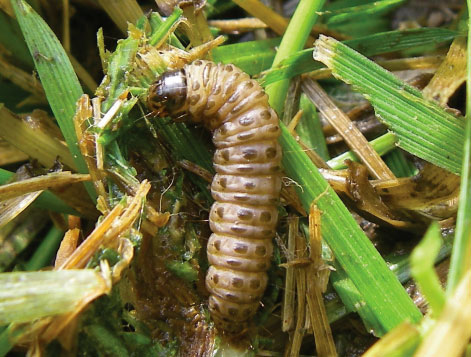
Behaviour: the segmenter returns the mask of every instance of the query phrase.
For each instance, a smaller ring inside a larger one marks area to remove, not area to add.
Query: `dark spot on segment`
[[[245,209],[239,209],[237,213],[238,214],[238,218],[242,220],[248,220],[252,219],[253,215],[253,212],[249,210]]]
[[[219,181],[219,185],[224,188],[228,187],[227,186],[227,180],[224,176],[223,178],[220,178]]]
[[[229,308],[228,311],[229,315],[234,317],[237,316],[238,312],[238,310],[237,309],[232,307],[233,308]]]
[[[260,113],[261,118],[267,120],[271,118],[271,114],[269,110],[264,110],[264,111]]]
[[[200,60],[196,60],[198,61],[193,62],[193,65],[198,66],[202,65],[204,63]]]
[[[208,100],[206,107],[206,109],[210,109],[215,106],[215,104],[214,100]]]
[[[232,72],[233,70],[234,69],[232,65],[226,65],[224,68],[224,70],[228,72]]]
[[[231,300],[235,300],[237,299],[236,295],[235,295],[231,293],[226,293],[225,295],[226,299]]]
[[[231,228],[231,232],[232,231],[235,233],[244,233],[246,230],[246,228],[236,226],[232,226]]]
[[[272,217],[270,212],[266,211],[265,211],[261,213],[260,217],[260,221],[263,222],[267,222],[271,221],[271,219]]]
[[[200,83],[198,82],[194,82],[192,86],[192,90],[195,91],[199,90],[200,88]]]
[[[216,212],[220,218],[223,218],[224,212],[224,207],[221,206],[217,208]]]
[[[280,170],[280,166],[276,165],[274,167],[273,165],[270,169],[270,171],[274,172],[278,172]]]
[[[224,149],[221,153],[221,155],[225,161],[229,161],[230,156],[230,152],[227,148],[225,151]]]
[[[249,89],[254,87],[254,83],[253,82],[249,80],[249,81],[246,82],[245,85],[246,88]]]
[[[219,129],[221,135],[225,135],[226,134],[228,129],[228,125],[227,124],[223,124]]]
[[[190,104],[193,105],[197,103],[200,99],[200,95],[196,94],[197,95],[192,95],[190,98]]]
[[[227,259],[226,262],[229,266],[235,267],[239,267],[242,263],[240,261],[231,259]]]
[[[246,254],[248,250],[248,246],[245,244],[240,243],[236,243],[234,248],[234,252],[238,253],[239,254]]]
[[[239,124],[243,126],[248,126],[252,124],[253,124],[254,120],[255,119],[249,116],[241,116],[243,117],[239,118]]]
[[[254,290],[259,288],[260,286],[260,280],[256,279],[252,279],[249,284],[250,288],[254,289]]]
[[[213,277],[213,281],[215,285],[217,285],[219,281],[219,276],[216,274],[214,274]]]
[[[219,305],[216,303],[211,304],[213,305],[213,309],[219,313],[221,313]]]
[[[247,133],[242,133],[237,136],[238,140],[242,140],[241,141],[250,139],[251,138],[254,136],[254,133],[249,132]]]
[[[253,149],[245,149],[243,152],[243,157],[248,160],[251,160],[256,158],[257,156],[257,150]]]
[[[215,248],[218,252],[220,249],[221,242],[220,240],[216,240],[213,245],[214,245]]]
[[[255,250],[256,255],[261,256],[265,256],[266,254],[266,247],[264,246],[257,246]]]
[[[218,95],[221,91],[222,89],[220,85],[219,84],[215,86],[213,93],[214,95]]]
[[[241,288],[243,285],[243,280],[240,278],[233,278],[232,281],[232,286],[237,288]]]
[[[277,153],[277,152],[276,148],[272,147],[266,149],[266,157],[270,159],[275,157]]]
[[[260,98],[266,95],[265,94],[263,91],[261,91],[254,97],[256,98]]]
[[[276,125],[269,128],[270,133],[271,132],[278,132],[279,130],[279,126]]]
[[[256,186],[256,184],[252,182],[246,182],[245,181],[244,186],[247,190],[251,190],[255,188]]]

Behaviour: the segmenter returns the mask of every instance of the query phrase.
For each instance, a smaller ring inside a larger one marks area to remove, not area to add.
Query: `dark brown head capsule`
[[[174,116],[184,109],[183,107],[187,96],[187,87],[186,78],[184,70],[177,70],[175,71],[170,71],[163,74],[150,86],[147,101],[147,105],[154,115],[159,117]]]

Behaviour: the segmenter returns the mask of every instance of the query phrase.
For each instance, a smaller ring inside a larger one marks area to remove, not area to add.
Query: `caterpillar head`
[[[171,116],[175,118],[179,112],[182,112],[186,100],[187,92],[187,87],[186,78],[184,70],[177,70],[164,73],[156,79],[156,81],[150,86],[147,99],[147,105],[154,115],[158,117],[162,117]]]

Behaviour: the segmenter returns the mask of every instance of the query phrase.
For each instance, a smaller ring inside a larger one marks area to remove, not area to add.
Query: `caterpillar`
[[[267,274],[273,250],[272,244],[278,217],[277,206],[281,188],[281,172],[280,165],[282,152],[278,140],[280,129],[277,115],[268,103],[268,97],[258,83],[233,64],[222,65],[207,61],[197,60],[181,69],[164,73],[150,86],[147,99],[147,105],[154,115],[159,117],[170,116],[176,119],[187,117],[194,122],[199,123],[212,131],[215,148],[213,163],[216,173],[211,185],[211,192],[215,201],[210,210],[209,221],[212,232],[207,245],[207,254],[210,265],[206,277],[206,285],[209,292],[209,310],[216,327],[230,333],[236,333],[245,328],[256,312],[267,285]]]

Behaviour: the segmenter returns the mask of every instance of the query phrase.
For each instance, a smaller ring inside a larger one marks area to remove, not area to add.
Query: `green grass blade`
[[[345,23],[350,22],[355,22],[367,20],[383,15],[401,4],[405,0],[385,0],[372,3],[358,5],[354,5],[350,7],[337,10],[330,11],[326,17],[326,19],[322,18],[323,22],[324,22],[330,25],[336,25]]]
[[[19,60],[22,64],[32,69],[34,65],[33,60],[30,54],[27,46],[24,40],[17,22],[5,13],[0,11],[0,43],[13,55],[15,59]]]
[[[168,17],[166,21],[161,24],[155,32],[154,32],[149,40],[150,45],[154,46],[164,38],[179,19],[183,13],[183,10],[178,7],[175,7],[175,9],[172,14]]]
[[[384,160],[387,165],[396,176],[397,177],[408,177],[418,174],[418,169],[410,161],[406,159],[403,152],[399,149],[395,149],[384,156]]]
[[[458,35],[458,33],[447,29],[433,28],[421,28],[402,31],[393,31],[378,33],[352,40],[345,41],[343,43],[367,56],[371,56],[385,53],[398,51],[423,45],[437,44],[451,40]],[[281,80],[288,79],[296,75],[316,70],[322,67],[320,63],[312,60],[312,49],[307,49],[295,53],[291,55],[276,66],[266,72],[262,82],[265,85]]]
[[[51,265],[52,260],[55,256],[62,240],[64,236],[64,232],[53,225],[48,232],[44,237],[33,255],[30,259],[25,265],[25,270],[29,271],[33,271],[38,270],[48,265]]]
[[[0,274],[0,308],[0,324],[28,322],[42,317],[66,313],[74,310],[77,305],[87,298],[99,296],[107,291],[106,282],[100,274],[90,269],[83,269],[79,270],[46,271],[32,272],[16,272]]]
[[[79,82],[66,53],[54,33],[39,15],[23,0],[11,0],[19,24],[33,59],[51,108],[67,143],[79,172],[84,173],[88,172],[87,166],[79,150],[73,120],[76,108],[76,102],[83,92]],[[86,183],[86,188],[92,198],[96,197],[92,184]]]
[[[257,74],[264,70],[268,69],[272,64],[276,52],[275,47],[279,45],[281,39],[279,38],[265,40],[253,41],[231,44],[218,47],[212,50],[212,57],[215,62],[231,63],[242,69],[245,72],[251,75]]]
[[[287,174],[299,184],[298,193],[304,208],[308,210],[311,203],[316,200],[317,204],[322,212],[322,220],[321,224],[323,237],[335,255],[337,261],[357,288],[360,294],[355,300],[356,304],[369,306],[376,321],[371,322],[382,327],[380,333],[390,330],[406,319],[416,323],[422,316],[397,279],[389,269],[380,255],[354,220],[349,212],[312,163],[302,149],[287,131],[286,127],[282,124],[282,136],[280,141],[283,148],[283,165]]]
[[[438,317],[440,314],[445,304],[445,295],[440,283],[439,277],[435,271],[434,266],[435,259],[440,249],[442,243],[439,226],[437,222],[434,222],[429,228],[421,242],[416,246],[411,255],[411,272],[414,279],[419,286],[420,290],[425,297],[429,304],[431,311],[433,317]]]
[[[281,42],[273,63],[272,67],[278,66],[283,60],[304,47],[311,30],[318,17],[318,13],[324,5],[325,0],[301,0],[298,4],[296,10],[291,19]],[[267,87],[266,92],[269,98],[269,102],[272,107],[280,116],[282,115],[286,96],[289,84],[289,80],[282,80]]]
[[[466,109],[466,122],[462,166],[461,189],[460,187],[459,206],[457,216],[455,243],[453,248],[447,285],[447,295],[453,294],[454,290],[458,285],[461,279],[467,271],[471,269],[471,171],[471,77],[471,42],[469,39],[471,35],[471,26],[469,23],[469,14],[468,16],[468,32],[467,55],[467,74]],[[467,0],[468,12],[470,11],[471,1]]]
[[[463,155],[464,129],[464,121],[448,113],[436,103],[423,99],[420,91],[402,81],[394,75],[347,46],[331,38],[323,36],[315,43],[314,58],[326,64],[335,76],[345,82],[353,85],[355,89],[366,96],[370,101],[375,109],[377,116],[397,135],[399,147],[423,159],[457,174],[461,172],[461,163]]]

